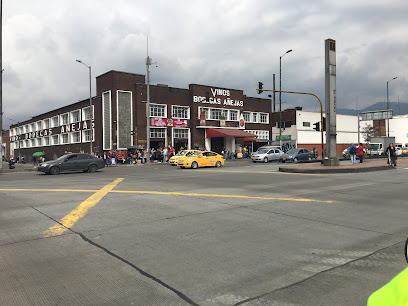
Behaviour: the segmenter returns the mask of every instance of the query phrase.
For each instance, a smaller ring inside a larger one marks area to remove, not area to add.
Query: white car
[[[266,163],[273,160],[279,160],[280,158],[284,153],[283,151],[277,148],[259,148],[256,152],[252,154],[252,160],[254,163],[257,162],[262,162]]]
[[[397,147],[395,148],[396,150],[396,154],[397,156],[401,156],[403,154],[402,149],[401,147]]]

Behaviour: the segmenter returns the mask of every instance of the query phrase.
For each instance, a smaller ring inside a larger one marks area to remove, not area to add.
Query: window
[[[205,120],[206,118],[208,121],[209,117],[209,109],[207,108],[200,107],[199,114],[198,113],[198,118],[200,118],[201,112],[204,112],[205,116]]]
[[[53,135],[51,141],[52,139],[52,145],[58,145],[59,143],[59,135]]]
[[[31,123],[30,126],[30,132],[34,132],[35,131],[34,124],[35,123]]]
[[[80,111],[78,110],[74,110],[76,111],[72,111],[71,114],[71,123],[75,123],[80,121],[81,120],[80,115]]]
[[[83,142],[90,142],[91,138],[91,131],[89,130],[84,130],[83,132],[83,137],[82,135],[83,139],[82,137]]]
[[[38,147],[42,146],[42,138],[37,138],[36,141],[36,146],[38,146]]]
[[[50,128],[50,119],[45,119],[43,122],[43,128],[46,129]]]
[[[157,117],[166,118],[166,105],[150,104],[150,117]]]
[[[291,127],[291,122],[290,120],[288,121],[277,122],[277,128],[281,128],[282,126],[282,128]]]
[[[172,118],[181,119],[189,119],[189,108],[184,106],[172,106]]]
[[[43,140],[43,145],[45,146],[49,146],[50,144],[50,138],[48,137],[44,137]]]
[[[60,123],[62,125],[68,125],[69,121],[68,120],[68,115],[67,113],[62,115],[61,114]]]
[[[258,113],[252,113],[252,121],[253,123],[257,123],[258,121]]]
[[[250,112],[243,112],[244,121],[246,122],[250,122],[251,121],[250,118]]]
[[[25,125],[24,128],[24,132],[27,133],[29,132],[29,125]]]
[[[221,109],[210,109],[210,118],[208,119],[213,120],[220,120],[221,114]]]
[[[310,127],[310,122],[303,122],[303,127]]]
[[[181,138],[188,139],[189,133],[189,129],[186,129],[174,128],[173,132],[174,138]]]
[[[35,125],[36,131],[38,131],[42,129],[42,121],[38,121],[37,123],[36,121],[36,127]]]
[[[81,136],[80,132],[72,132],[71,135],[71,143],[79,143],[81,140]]]
[[[260,113],[260,123],[267,123],[265,124],[269,123],[269,114],[265,113]]]
[[[165,128],[151,128],[150,131],[150,137],[153,138],[165,138],[165,134],[166,130]]]
[[[240,113],[236,110],[230,110],[229,114],[230,116],[229,120],[232,121],[238,121],[238,113]]]
[[[51,123],[51,127],[55,127],[59,126],[59,117],[57,116],[53,117],[52,116]]]
[[[66,134],[61,134],[61,144],[68,144],[69,142],[69,137],[68,133],[64,133]]]
[[[31,147],[35,147],[36,146],[35,139],[30,139],[30,145]]]
[[[91,115],[90,111],[90,107],[86,107],[88,108],[83,108],[82,114],[83,120],[90,120],[90,115]],[[93,117],[93,105],[92,107],[92,119]]]
[[[25,140],[24,142],[24,146],[25,148],[29,148],[30,144],[29,145],[29,140]]]

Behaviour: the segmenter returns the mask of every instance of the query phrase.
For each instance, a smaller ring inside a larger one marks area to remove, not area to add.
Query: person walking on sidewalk
[[[363,163],[364,151],[364,149],[362,143],[360,143],[357,149],[357,156],[359,157],[360,163]]]
[[[388,158],[388,163],[389,163],[391,167],[396,167],[396,159],[397,159],[396,155],[396,151],[394,146],[391,142],[386,150],[386,151]]]
[[[352,143],[349,149],[349,153],[351,161],[351,164],[355,164],[356,160],[357,147]]]

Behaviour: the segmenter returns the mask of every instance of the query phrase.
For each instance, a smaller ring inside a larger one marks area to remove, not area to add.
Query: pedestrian
[[[351,161],[351,164],[355,164],[356,160],[357,147],[352,143],[349,149],[349,153]]]
[[[363,163],[364,151],[364,149],[362,143],[360,143],[357,149],[357,156],[359,157],[360,163]]]
[[[36,156],[33,156],[33,165],[35,168],[36,162]]]
[[[386,150],[386,151],[388,158],[388,162],[391,167],[396,167],[396,159],[397,159],[395,147],[394,147],[393,143],[390,143]]]
[[[167,147],[164,147],[163,150],[163,163],[166,163],[167,162],[168,152]]]

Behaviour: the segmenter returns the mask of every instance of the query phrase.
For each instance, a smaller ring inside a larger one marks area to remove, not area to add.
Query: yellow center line
[[[334,201],[327,201],[311,199],[293,198],[270,197],[245,196],[243,195],[232,195],[210,194],[189,193],[175,192],[170,192],[148,191],[140,191],[118,190],[113,190],[112,193],[125,193],[148,194],[171,195],[191,196],[200,197],[209,197],[232,198],[255,199],[279,200],[284,201],[307,202],[332,203]]]
[[[194,196],[199,197],[211,197],[230,198],[253,199],[281,200],[284,201],[307,202],[329,203],[333,203],[335,201],[326,201],[313,199],[297,198],[268,197],[251,196],[239,195],[233,195],[211,194],[192,193],[174,192],[146,191],[122,190],[109,190],[103,196],[109,193],[149,194],[166,195]],[[54,192],[92,192],[97,193],[103,190],[86,190],[64,189],[0,189],[0,191],[38,191],[43,192],[47,191]],[[92,198],[92,196],[86,200],[87,201]],[[81,205],[85,203],[84,201]]]
[[[276,174],[295,175],[302,175],[313,176],[320,175],[322,174],[303,173],[293,173],[287,172],[269,171],[235,171],[223,170],[219,170],[217,169],[216,171],[204,169],[200,169],[195,171],[199,172],[203,171],[204,172],[211,172],[215,173],[219,172],[232,173],[241,173],[266,174]]]
[[[43,236],[46,237],[61,235],[63,233],[74,226],[77,222],[87,214],[90,209],[94,206],[106,195],[121,182],[125,179],[123,178],[119,178],[105,186],[101,189],[97,191],[92,195],[84,201],[77,207],[64,217],[57,223],[44,232]]]

